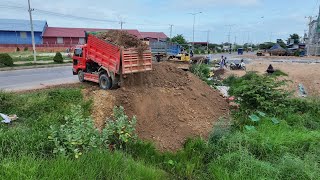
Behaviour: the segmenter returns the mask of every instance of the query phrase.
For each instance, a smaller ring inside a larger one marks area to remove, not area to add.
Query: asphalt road
[[[73,76],[72,71],[72,66],[65,66],[61,67],[42,68],[34,69],[15,70],[11,71],[0,71],[0,89],[7,91],[15,91],[32,89],[41,88],[52,85],[71,83],[78,82],[77,76]]]

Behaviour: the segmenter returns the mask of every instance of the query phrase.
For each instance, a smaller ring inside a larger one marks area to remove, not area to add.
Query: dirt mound
[[[126,48],[137,48],[138,53],[142,55],[142,54],[144,51],[149,49],[148,45],[144,43],[139,39],[133,35],[132,35],[125,31],[115,30],[110,30],[106,32],[99,32],[98,34],[94,35],[98,38],[116,45]]]
[[[180,149],[188,137],[193,137],[198,136],[207,137],[212,128],[214,123],[222,116],[228,116],[228,105],[218,92],[214,90],[190,73],[177,68],[173,65],[169,63],[154,64],[154,70],[149,72],[130,75],[125,79],[124,86],[119,89],[111,91],[95,90],[93,94],[94,99],[101,99],[95,104],[93,109],[98,108],[93,112],[94,117],[98,117],[98,122],[109,116],[113,105],[123,106],[128,116],[136,115],[137,119],[137,132],[139,137],[144,140],[155,142],[157,149],[174,151]],[[102,116],[94,114],[102,112]],[[112,95],[115,99],[113,101]]]
[[[169,63],[162,63],[152,66],[154,67],[152,71],[144,73],[140,73],[128,75],[124,80],[123,85],[124,88],[139,87],[173,87],[173,88],[181,86],[186,86],[190,81],[188,74],[188,73],[182,70],[177,68],[173,65]]]

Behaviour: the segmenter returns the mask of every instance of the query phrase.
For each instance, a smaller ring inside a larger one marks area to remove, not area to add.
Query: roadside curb
[[[0,71],[11,71],[16,70],[31,69],[46,68],[54,67],[58,67],[69,66],[73,64],[71,63],[67,63],[65,64],[56,64],[40,65],[27,66],[13,67],[8,67],[0,68]]]

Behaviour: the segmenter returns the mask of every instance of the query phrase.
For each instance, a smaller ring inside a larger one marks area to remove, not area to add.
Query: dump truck
[[[163,58],[171,59],[176,57],[181,51],[181,47],[179,44],[170,42],[166,42],[154,40],[150,40],[149,45],[151,49],[151,51],[153,56],[159,55]]]
[[[107,89],[116,88],[121,85],[122,77],[133,73],[138,73],[152,70],[152,55],[150,49],[145,51],[141,54],[138,53],[137,49],[133,48],[124,48],[119,46],[97,38],[94,34],[86,33],[86,44],[76,46],[74,50],[73,61],[73,75],[78,75],[79,80],[80,82],[89,81],[99,83],[100,88],[107,90]]]

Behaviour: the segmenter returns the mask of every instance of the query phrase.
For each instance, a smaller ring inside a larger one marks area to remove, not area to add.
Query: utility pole
[[[195,19],[197,14],[201,14],[203,12],[199,12],[195,13],[188,13],[194,16],[193,23],[193,43],[192,41],[193,45],[192,43],[192,49],[194,49],[194,40],[195,26]]]
[[[237,42],[237,36],[235,36],[235,45]]]
[[[121,21],[120,20],[121,31],[123,28],[123,24],[126,22]]]
[[[170,40],[172,37],[172,29],[174,25],[172,24],[170,24]]]
[[[272,42],[273,31],[272,33],[271,31],[270,36],[270,42]]]
[[[35,42],[34,33],[33,24],[32,15],[32,11],[34,11],[34,9],[31,9],[30,0],[28,0],[28,8],[29,6],[28,10],[30,18],[31,32],[32,39],[33,53],[34,59],[34,63],[36,63],[36,55]]]
[[[207,33],[207,51],[209,55],[209,38],[210,30],[208,30]]]
[[[228,39],[228,43],[230,47],[229,46],[230,49],[229,50],[230,55],[231,53],[232,46],[230,41],[232,40],[230,40],[231,34],[231,29],[233,25],[234,27],[234,24],[230,24],[232,25],[225,25],[229,27]]]

